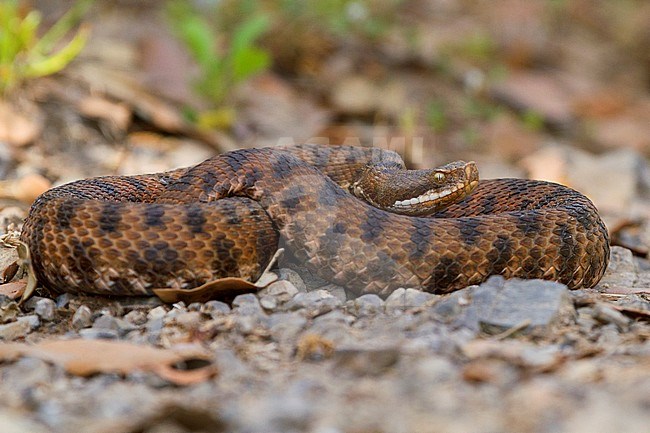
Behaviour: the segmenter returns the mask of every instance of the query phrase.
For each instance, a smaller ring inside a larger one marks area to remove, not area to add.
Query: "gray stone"
[[[299,291],[293,283],[289,281],[284,280],[280,280],[271,284],[267,287],[259,291],[257,295],[261,298],[266,297],[271,297],[275,299],[277,304],[283,304],[291,300]]]
[[[500,276],[491,276],[489,280],[479,286],[473,286],[453,293],[435,304],[431,311],[438,318],[456,327],[460,326],[489,333],[499,333],[521,326],[520,332],[527,333],[543,331],[550,326],[575,321],[576,314],[566,286],[559,283],[542,280],[527,280],[515,279],[507,280]]]
[[[285,305],[288,310],[308,309],[313,316],[321,315],[337,308],[342,305],[341,300],[335,297],[327,291],[323,290],[318,290],[311,292],[299,292]]]
[[[386,309],[400,309],[404,310],[421,307],[437,298],[437,296],[433,294],[410,288],[406,289],[402,288],[398,288],[389,295],[385,302]]]
[[[73,328],[77,329],[86,328],[92,325],[92,312],[88,306],[84,305],[80,305],[77,309],[73,315],[72,320],[72,324]]]
[[[105,314],[98,317],[94,322],[92,327],[95,329],[101,329],[106,330],[115,331],[121,336],[125,335],[129,332],[138,328],[131,323],[121,319]]]
[[[56,298],[56,304],[57,308],[66,308],[69,304],[72,297],[73,296],[68,293],[63,293]]]
[[[618,329],[618,330],[623,332],[628,330],[632,320],[606,303],[597,303],[592,310],[593,318],[603,323],[614,324]]]
[[[147,320],[152,320],[162,318],[168,313],[168,311],[166,307],[161,305],[150,310],[147,315]]]
[[[285,281],[291,283],[297,291],[307,291],[306,285],[301,276],[295,271],[291,269],[287,268],[281,268],[278,270],[278,274],[280,281],[277,282]]]
[[[628,249],[612,245],[610,255],[610,261],[607,269],[603,277],[596,287],[597,289],[605,290],[615,288],[631,288],[636,286],[639,274],[637,265],[634,259],[632,252]]]
[[[184,301],[180,301],[178,302],[173,304],[172,306],[172,310],[174,310],[187,311],[187,307]]]
[[[201,311],[208,314],[214,318],[221,315],[228,314],[231,310],[230,305],[220,301],[212,300],[203,304]]]
[[[384,308],[384,300],[376,294],[366,294],[347,302],[347,305],[349,305],[348,311],[359,316],[372,314],[376,314],[382,312]]]
[[[271,296],[263,296],[261,297],[260,298],[260,305],[266,310],[274,310],[277,306],[278,304],[277,299]]]
[[[46,298],[42,298],[35,303],[34,311],[42,320],[47,321],[53,321],[56,317],[56,303],[51,299]]]
[[[93,328],[100,329],[104,329],[117,330],[119,329],[119,325],[116,318],[107,314],[103,314],[95,319],[93,324]]]
[[[199,302],[194,302],[190,304],[187,306],[188,311],[201,311],[202,308],[204,304]]]
[[[174,323],[186,329],[197,329],[204,320],[206,316],[202,313],[197,311],[188,311],[180,314],[174,318]]]
[[[262,307],[257,296],[252,293],[247,293],[235,297],[232,303],[233,308],[233,312],[242,315],[258,315],[263,312]]]
[[[23,307],[27,310],[31,311],[35,309],[38,302],[47,298],[42,297],[38,296],[31,296],[23,305]]]
[[[17,321],[23,321],[28,323],[30,327],[31,330],[33,331],[40,327],[40,320],[39,316],[34,314],[35,315],[28,315],[20,317],[17,318]]]
[[[147,321],[147,315],[144,311],[140,310],[132,310],[123,317],[123,321],[124,320],[134,325],[139,326],[144,325]]]

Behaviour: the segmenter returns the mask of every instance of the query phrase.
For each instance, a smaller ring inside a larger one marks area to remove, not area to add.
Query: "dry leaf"
[[[197,346],[185,346],[177,348],[163,349],[117,341],[90,340],[76,339],[74,340],[64,340],[44,341],[35,345],[16,343],[0,344],[0,361],[10,361],[23,357],[35,357],[62,366],[68,373],[80,376],[88,376],[99,373],[111,373],[126,374],[136,371],[149,371],[155,373],[169,381],[179,385],[185,385],[201,382],[213,376],[217,371],[208,352]],[[200,360],[204,361],[200,367],[196,369],[184,370],[174,369],[173,366],[182,362],[189,362],[194,360]]]
[[[182,301],[188,304],[194,302],[206,302],[210,300],[217,299],[231,298],[240,294],[257,292],[259,289],[255,284],[240,278],[228,277],[212,281],[192,289],[160,288],[152,290],[154,294],[160,298],[163,302],[170,303],[174,303]]]
[[[27,283],[26,279],[18,281],[7,283],[0,285],[0,295],[4,295],[13,300],[20,298],[23,294],[25,290]]]
[[[229,300],[240,294],[250,293],[254,293],[277,280],[278,276],[269,271],[284,251],[284,249],[278,249],[272,258],[260,277],[255,283],[236,277],[227,277],[214,280],[192,289],[161,288],[153,289],[153,293],[166,303],[174,303],[182,301],[188,304],[194,302],[205,302],[215,299],[224,300]]]

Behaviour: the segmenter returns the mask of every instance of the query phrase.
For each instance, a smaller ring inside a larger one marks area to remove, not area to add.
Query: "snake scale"
[[[394,152],[359,147],[306,145],[283,149],[244,149],[219,155],[192,167],[152,175],[99,177],[73,182],[47,191],[34,202],[20,236],[31,251],[33,269],[40,284],[53,292],[89,293],[119,295],[148,295],[156,287],[192,288],[221,277],[233,276],[256,280],[279,246],[287,249],[300,264],[323,279],[345,287],[358,294],[375,293],[385,297],[399,287],[411,287],[441,294],[484,281],[489,275],[556,280],[572,288],[592,287],[601,279],[609,259],[608,233],[593,204],[583,195],[559,184],[521,179],[472,180],[473,193],[429,216],[402,215],[380,209],[380,198],[369,198],[370,204],[349,193],[353,190],[363,195],[363,184],[357,179],[373,163],[394,168],[391,181],[417,187],[419,175],[427,172],[404,170],[401,160]],[[389,198],[394,207],[408,208],[411,203],[426,202],[448,194],[420,188],[412,197]],[[432,172],[434,181],[442,181],[447,175]],[[460,174],[473,175],[467,167]],[[468,192],[471,187],[457,185]]]

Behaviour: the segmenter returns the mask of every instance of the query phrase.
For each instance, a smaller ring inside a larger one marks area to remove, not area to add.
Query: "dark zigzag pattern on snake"
[[[572,288],[592,287],[601,279],[609,259],[608,233],[593,204],[585,196],[569,188],[548,182],[514,179],[482,180],[470,196],[427,219],[392,214],[371,206],[348,193],[345,188],[368,162],[400,160],[394,153],[375,149],[305,145],[287,150],[267,149],[245,149],[217,156],[193,167],[153,175],[100,177],[74,182],[48,191],[34,202],[20,238],[29,246],[38,282],[53,292],[78,292],[120,295],[151,294],[151,288],[167,287],[192,288],[219,277],[233,276],[256,280],[278,247],[285,247],[300,264],[324,279],[359,293],[376,293],[384,297],[399,287],[414,287],[441,294],[484,281],[489,275],[556,280]]]

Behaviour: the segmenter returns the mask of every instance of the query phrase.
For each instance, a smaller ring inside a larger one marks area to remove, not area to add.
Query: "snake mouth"
[[[396,200],[391,207],[400,211],[407,210],[411,210],[415,207],[434,209],[439,209],[447,206],[458,199],[469,195],[478,184],[478,172],[474,163],[470,162],[464,166],[464,179],[452,185],[442,188],[431,189],[415,197],[402,200]]]
[[[466,191],[472,184],[466,184],[462,182],[441,190],[430,190],[413,198],[402,200],[396,200],[391,207],[403,209],[421,204],[425,204],[438,201],[455,194]]]

